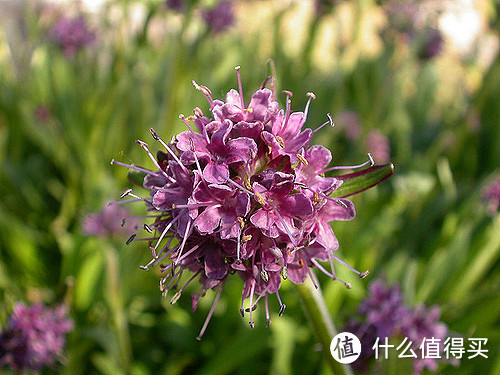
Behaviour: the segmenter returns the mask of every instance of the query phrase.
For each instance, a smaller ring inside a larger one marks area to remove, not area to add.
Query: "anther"
[[[287,90],[282,90],[282,93],[286,95],[288,97],[292,97],[293,95],[293,93]]]
[[[194,112],[195,116],[198,117],[203,117],[203,113],[201,109],[199,107],[195,107]]]
[[[349,282],[345,282],[345,285],[347,289],[351,289],[352,287],[352,286]]]
[[[284,304],[283,303],[280,307],[279,314],[280,318],[282,316],[286,308],[286,305]]]
[[[257,307],[257,306],[255,303],[252,308],[252,311],[255,311]],[[250,308],[246,308],[245,311],[246,312],[250,312]]]
[[[261,269],[260,275],[261,277],[264,281],[266,284],[269,280],[269,276],[267,272],[268,271],[262,270]]]
[[[134,240],[137,235],[138,234],[133,234],[133,236],[132,234],[126,242],[126,245],[128,245]]]
[[[277,141],[281,148],[285,148],[285,144],[283,139],[281,138],[283,137],[277,136],[275,137]]]
[[[150,233],[153,233],[153,231],[151,227],[145,223],[144,222],[144,226],[143,226],[146,231]]]
[[[249,190],[251,190],[252,189],[250,181],[250,177],[249,179],[248,175],[245,175],[244,182],[244,186]]]
[[[243,241],[241,242],[247,242],[251,240],[252,239],[252,235],[249,234],[247,235],[242,236],[241,240]]]
[[[287,268],[285,265],[281,270],[280,272],[281,276],[284,279],[282,280],[286,280],[288,276],[287,273]]]
[[[259,203],[260,204],[263,206],[267,205],[266,204],[266,202],[261,194],[257,192],[255,192],[255,196],[256,196]]]
[[[122,199],[127,196],[132,192],[132,189],[128,189],[126,190],[120,195],[120,199]]]
[[[150,128],[150,131],[153,138],[157,141],[159,141],[159,138],[156,132],[153,128]]]
[[[310,92],[309,91],[306,95],[306,96],[311,98],[312,99],[316,99],[316,97],[314,93]]]
[[[170,303],[171,304],[173,305],[174,304],[178,301],[182,293],[182,289],[180,290],[174,294],[175,295],[171,298]]]
[[[302,155],[297,153],[296,156],[301,163],[306,166],[309,164],[307,160],[308,159],[305,159]]]
[[[364,279],[366,277],[370,274],[370,271],[368,270],[364,272],[359,274],[360,279]]]
[[[243,229],[245,225],[244,219],[241,217],[237,217],[237,219],[240,225],[240,229]]]

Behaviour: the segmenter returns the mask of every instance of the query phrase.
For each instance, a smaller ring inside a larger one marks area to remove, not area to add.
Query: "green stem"
[[[334,375],[352,375],[352,371],[348,365],[344,365],[336,361],[330,353],[330,345],[333,338],[337,333],[327,308],[320,289],[316,289],[309,278],[302,284],[294,284],[295,288],[299,295],[304,309],[315,334],[317,337],[323,349],[323,355]]]
[[[118,341],[119,354],[120,358],[119,361],[125,373],[129,373],[130,368],[132,361],[132,356],[130,339],[126,314],[124,310],[123,297],[120,288],[119,263],[118,256],[115,249],[111,246],[109,246],[105,249],[107,268],[106,266],[107,280],[107,293],[108,301],[112,314]]]

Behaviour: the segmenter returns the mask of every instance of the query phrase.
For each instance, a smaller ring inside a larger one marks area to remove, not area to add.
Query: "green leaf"
[[[343,183],[331,196],[335,198],[342,198],[359,193],[377,185],[391,176],[394,172],[394,165],[390,163],[388,164],[373,166],[367,169],[335,177],[336,178],[343,181]]]

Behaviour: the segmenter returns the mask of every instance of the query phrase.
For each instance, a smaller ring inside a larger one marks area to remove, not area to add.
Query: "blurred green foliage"
[[[105,201],[116,199],[129,185],[126,170],[109,164],[111,159],[150,167],[150,161],[133,140],[147,138],[151,126],[166,140],[184,128],[179,113],[190,115],[196,106],[208,111],[204,97],[191,86],[191,79],[209,87],[217,99],[236,86],[234,66],[241,65],[246,100],[269,74],[276,72],[276,88],[293,91],[293,110],[300,110],[305,104],[307,91],[316,93],[307,124],[313,128],[325,121],[327,112],[335,117],[346,109],[357,112],[362,130],[357,140],[346,137],[342,124],[318,132],[316,141],[332,149],[335,165],[349,165],[366,159],[365,137],[376,128],[391,140],[391,160],[397,168],[394,177],[377,187],[352,198],[358,211],[355,221],[335,223],[334,230],[340,241],[342,257],[359,270],[371,269],[371,278],[384,277],[390,282],[399,282],[410,304],[441,305],[444,321],[452,332],[468,337],[488,337],[489,359],[462,360],[460,367],[442,364],[439,370],[446,374],[486,374],[500,371],[500,263],[500,216],[488,217],[481,193],[500,163],[500,59],[497,54],[485,69],[474,55],[463,57],[447,50],[433,60],[421,61],[416,51],[399,39],[379,38],[385,28],[371,33],[382,44],[378,51],[364,52],[365,21],[381,10],[386,3],[361,0],[329,5],[317,14],[311,4],[300,30],[305,30],[300,38],[286,30],[292,16],[302,13],[300,3],[238,2],[238,25],[220,35],[209,34],[200,20],[198,7],[209,5],[190,1],[183,15],[167,10],[162,2],[142,1],[144,20],[132,33],[132,2],[110,2],[97,14],[91,15],[98,35],[96,43],[68,60],[49,40],[39,12],[27,7],[23,21],[28,30],[28,61],[12,59],[6,36],[0,46],[0,323],[3,327],[15,300],[55,302],[69,296],[76,328],[69,337],[65,363],[56,372],[75,374],[329,374],[296,295],[285,282],[283,296],[288,307],[283,317],[277,317],[277,303],[273,303],[273,322],[268,330],[261,315],[254,330],[238,314],[242,282],[236,279],[229,282],[202,342],[194,340],[210,307],[212,296],[201,300],[199,310],[192,314],[188,292],[173,306],[159,292],[156,272],[143,272],[138,266],[148,261],[148,249],[137,242],[125,247],[125,238],[89,238],[80,232],[83,215],[100,209]],[[353,273],[339,267],[340,276],[354,285],[351,291],[319,275],[327,305],[337,327],[342,327],[364,297],[369,280],[358,280]],[[321,42],[327,24],[341,23],[343,11],[354,14],[348,43],[332,40],[335,55],[323,55]],[[487,2],[490,31],[498,37],[498,2]],[[40,108],[49,112],[47,119],[36,115]],[[132,209],[139,214],[143,209],[139,203]],[[122,18],[112,17],[121,8]]]

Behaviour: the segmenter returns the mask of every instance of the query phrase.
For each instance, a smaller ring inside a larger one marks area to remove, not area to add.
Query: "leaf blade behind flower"
[[[381,165],[376,165],[361,171],[334,177],[343,181],[343,184],[331,194],[331,197],[336,198],[344,198],[352,195],[357,194],[377,185],[392,176],[394,172],[394,165],[391,163],[387,164]]]

